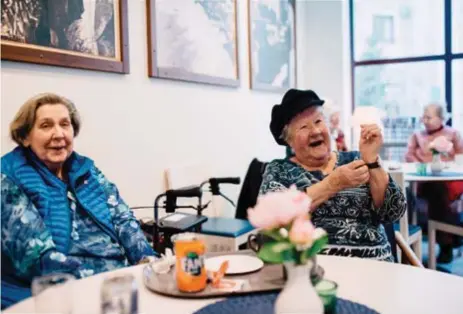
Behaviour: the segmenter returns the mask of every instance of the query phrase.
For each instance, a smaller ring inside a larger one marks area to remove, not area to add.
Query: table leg
[[[415,205],[415,208],[411,209],[412,210],[411,217],[411,224],[413,225],[417,225],[417,210]],[[417,186],[416,182],[412,182],[410,183],[411,185],[412,193],[416,200],[417,194]]]
[[[436,244],[436,229],[433,221],[431,220],[429,221],[428,222],[428,248],[429,252],[428,257],[428,268],[431,269],[436,269],[436,254],[435,250]]]

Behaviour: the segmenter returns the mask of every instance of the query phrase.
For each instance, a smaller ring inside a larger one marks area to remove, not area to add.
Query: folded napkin
[[[175,265],[176,260],[175,256],[170,248],[166,248],[165,252],[166,253],[161,255],[161,257],[150,264],[154,272],[158,274],[164,274],[168,273],[173,265]]]
[[[211,285],[211,291],[222,292],[232,292],[239,291],[245,289],[249,287],[249,282],[248,280],[240,279],[233,279],[223,278],[222,280],[221,278],[219,285],[215,287]]]
[[[352,117],[352,125],[354,128],[359,127],[364,124],[376,124],[382,127],[382,121],[386,116],[384,111],[378,108],[371,106],[363,106],[359,107],[356,107]]]
[[[382,110],[372,106],[362,106],[360,107],[356,107],[351,120],[351,123],[353,130],[354,145],[351,149],[356,150],[360,147],[358,141],[360,139],[361,129],[361,125],[371,124],[375,124],[379,126],[384,135],[384,128],[382,120],[383,120],[385,116],[385,112]]]

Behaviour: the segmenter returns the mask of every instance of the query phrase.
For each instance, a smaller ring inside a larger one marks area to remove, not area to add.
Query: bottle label
[[[181,266],[183,271],[187,274],[188,274],[192,276],[200,276],[204,265],[204,260],[203,256],[198,255],[196,252],[190,252],[186,254],[186,255],[181,261]]]

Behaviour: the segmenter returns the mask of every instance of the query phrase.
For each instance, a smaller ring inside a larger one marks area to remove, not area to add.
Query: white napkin
[[[166,253],[161,255],[161,258],[157,259],[157,260],[151,263],[151,267],[155,273],[162,274],[168,273],[173,265],[175,265],[176,260],[175,256],[170,248],[166,248],[165,252]]]
[[[241,291],[239,290],[249,289],[249,285],[250,285],[249,281],[244,279],[236,279],[222,278],[220,281],[219,287],[213,287],[212,285],[210,286],[213,291],[228,292]]]
[[[361,129],[361,125],[368,124],[377,124],[380,128],[382,133],[384,134],[384,127],[382,121],[386,115],[384,111],[375,107],[369,106],[364,106],[362,107],[356,107],[352,117],[351,124],[353,129],[354,143],[358,143],[360,137]],[[359,145],[358,145],[352,149],[358,149]]]
[[[364,124],[376,124],[382,127],[382,120],[386,116],[384,111],[375,107],[369,106],[362,107],[357,107],[354,112],[352,118],[352,127],[359,127]]]

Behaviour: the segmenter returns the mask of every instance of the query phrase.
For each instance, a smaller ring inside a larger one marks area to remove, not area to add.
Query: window
[[[422,109],[426,102],[433,101],[445,101],[445,65],[444,61],[424,61],[420,62],[371,65],[359,66],[355,68],[355,104],[359,106],[364,106],[373,105],[385,111],[388,116],[400,116],[411,117],[418,116],[422,113]]]
[[[384,120],[385,144],[381,156],[386,159],[403,160],[407,143],[411,134],[422,127],[420,120],[424,106],[431,102],[436,101],[447,104],[448,109],[452,114],[451,124],[463,131],[463,0],[377,0],[373,1],[357,0],[350,0],[351,16],[351,50],[353,58],[353,80],[354,106],[374,106],[384,110],[387,114]]]
[[[440,55],[444,53],[444,14],[442,0],[354,0],[354,36],[355,44],[354,51],[356,60],[368,60],[429,55]],[[383,37],[391,38],[395,40],[384,41]]]

